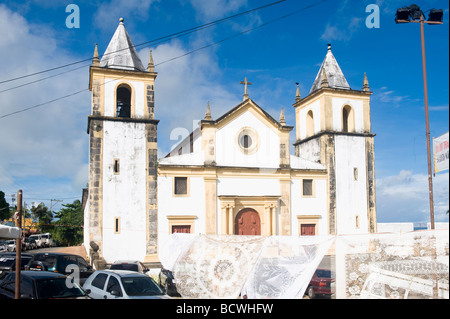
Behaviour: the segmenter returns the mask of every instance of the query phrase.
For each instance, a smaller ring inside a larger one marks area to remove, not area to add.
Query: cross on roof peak
[[[243,100],[246,100],[248,98],[247,89],[247,85],[252,85],[252,83],[247,81],[247,78],[245,77],[244,81],[240,81],[240,84],[244,84],[244,96]]]

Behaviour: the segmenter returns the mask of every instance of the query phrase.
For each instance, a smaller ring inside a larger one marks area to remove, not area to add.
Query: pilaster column
[[[234,208],[235,206],[234,199],[225,199],[227,200],[222,200],[221,205],[221,234],[225,234],[232,235],[234,234]]]
[[[229,235],[233,235],[234,233],[234,213],[233,215],[234,209],[234,205],[229,205],[227,206],[228,214],[227,213],[228,221],[228,233]]]

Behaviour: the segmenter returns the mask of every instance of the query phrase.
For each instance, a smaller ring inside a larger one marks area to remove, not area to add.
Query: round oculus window
[[[239,143],[242,148],[247,149],[251,147],[252,143],[252,139],[250,135],[246,134],[244,135],[242,135],[239,140]]]
[[[241,129],[237,135],[237,137],[236,141],[238,145],[240,150],[245,154],[252,154],[256,152],[258,147],[258,135],[254,129],[246,127],[246,128]]]

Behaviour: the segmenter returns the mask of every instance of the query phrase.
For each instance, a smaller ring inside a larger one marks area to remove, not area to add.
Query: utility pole
[[[435,24],[443,24],[443,9],[433,9],[429,10],[429,18],[426,22],[424,19],[424,14],[417,5],[412,4],[408,7],[400,8],[397,11],[395,21],[397,23],[408,23],[412,22],[416,23],[420,23],[422,60],[423,78],[424,91],[425,113],[426,131],[427,153],[428,173],[429,195],[431,229],[435,230],[434,212],[433,189],[431,159],[430,132],[429,123],[428,96],[425,52],[424,25],[425,23],[430,25]]]
[[[20,297],[20,275],[21,265],[22,235],[22,226],[21,228],[22,220],[22,190],[18,190],[17,195],[17,212],[15,218],[16,216],[16,227],[19,227],[20,231],[19,232],[19,236],[16,240],[16,256],[15,277],[15,299],[19,299]]]

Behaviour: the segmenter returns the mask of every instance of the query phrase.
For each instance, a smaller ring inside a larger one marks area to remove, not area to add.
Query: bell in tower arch
[[[118,117],[122,117],[129,118],[131,114],[131,90],[128,85],[122,85],[117,88],[116,97],[116,116]]]

